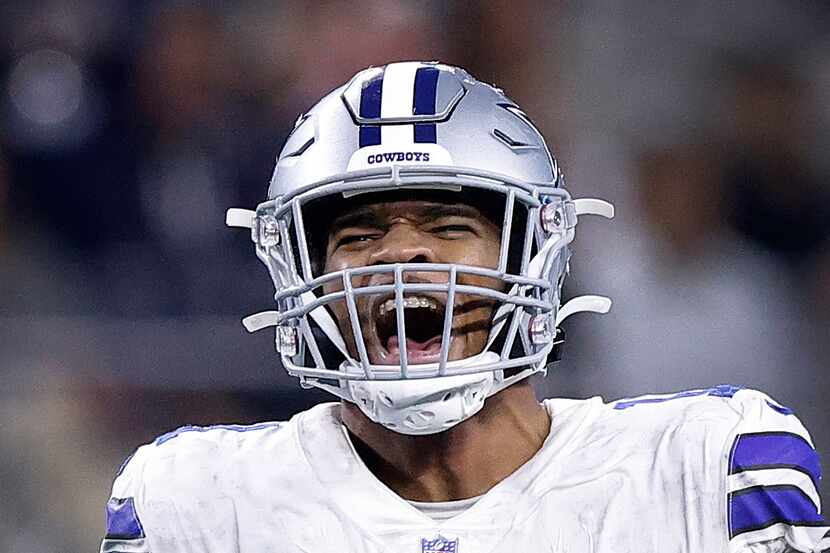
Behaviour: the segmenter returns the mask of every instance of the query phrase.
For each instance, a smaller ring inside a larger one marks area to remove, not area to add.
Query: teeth
[[[404,308],[427,308],[438,311],[440,307],[437,301],[432,298],[423,296],[410,296],[403,298]],[[379,306],[379,314],[382,315],[394,310],[397,302],[393,299],[388,299]]]

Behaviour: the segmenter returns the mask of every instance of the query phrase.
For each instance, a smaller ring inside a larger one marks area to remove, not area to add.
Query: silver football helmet
[[[560,308],[560,296],[579,215],[590,214],[613,218],[613,206],[599,199],[573,200],[563,186],[564,177],[537,129],[523,111],[500,90],[476,80],[462,69],[437,63],[405,62],[362,70],[346,84],[327,95],[298,120],[278,158],[266,201],[253,210],[228,209],[227,225],[250,228],[257,256],[267,267],[274,282],[277,309],[253,315],[242,320],[249,331],[276,326],[276,346],[285,369],[305,387],[318,387],[356,404],[370,419],[405,435],[441,432],[477,413],[488,397],[535,372],[545,372],[558,339],[558,325],[568,316],[579,311],[608,312],[611,302],[606,297],[590,296],[577,297]],[[408,261],[323,272],[312,234],[325,231],[327,212],[322,207],[395,191],[416,194],[458,194],[497,209],[501,235],[498,264],[489,267]],[[488,340],[480,353],[459,359],[450,359],[454,316],[460,297],[481,299],[493,304]],[[371,360],[364,337],[367,316],[361,317],[357,300],[363,295],[378,298],[388,312],[401,355],[393,366]],[[407,325],[416,309],[428,309],[436,321],[434,343],[440,338],[440,351],[430,363],[413,363],[407,354]],[[349,321],[336,320],[331,307],[340,302]],[[496,285],[471,284],[472,276]]]

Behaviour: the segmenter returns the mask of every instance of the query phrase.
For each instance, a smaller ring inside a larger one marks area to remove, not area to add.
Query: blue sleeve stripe
[[[775,468],[788,468],[798,470],[810,476],[817,488],[822,476],[819,456],[809,443],[800,435],[787,432],[762,432],[738,435],[729,460],[729,475],[745,471]]]
[[[821,526],[825,524],[812,500],[797,487],[786,485],[778,486],[761,486],[753,487],[731,493],[728,498],[730,539],[744,533],[760,530],[782,522],[791,526]]]
[[[108,502],[106,507],[107,515],[107,529],[105,539],[139,539],[145,537],[143,528],[135,510],[134,500],[131,496],[127,498],[111,498]]]

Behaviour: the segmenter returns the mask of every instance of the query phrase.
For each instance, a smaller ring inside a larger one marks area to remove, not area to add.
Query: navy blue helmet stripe
[[[434,115],[436,108],[436,97],[439,72],[435,67],[423,67],[416,70],[414,84],[413,107],[413,115]],[[416,123],[414,126],[414,139],[415,143],[436,143],[437,139],[436,127],[436,123]]]
[[[751,470],[759,470],[773,468],[791,468],[808,474],[817,487],[822,475],[820,461],[817,453],[803,437],[797,434],[786,432],[762,432],[758,433],[741,434],[737,438],[731,454],[729,465],[730,474]]]
[[[381,111],[381,103],[383,83],[383,72],[380,75],[369,81],[364,85],[361,92],[360,107],[360,116],[364,118],[375,119],[379,119]],[[359,147],[378,145],[381,143],[381,130],[379,125],[360,125],[359,136]]]
[[[381,143],[381,136],[380,127],[376,125],[361,125],[359,133],[359,147],[378,145]]]
[[[824,521],[817,508],[806,494],[795,486],[781,485],[779,486],[760,486],[749,488],[731,493],[728,500],[729,512],[729,527],[730,539],[744,533],[763,529],[779,523],[795,526],[823,526]]]

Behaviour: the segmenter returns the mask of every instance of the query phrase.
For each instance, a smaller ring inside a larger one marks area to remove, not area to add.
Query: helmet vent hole
[[[285,156],[286,158],[291,157],[298,157],[302,155],[315,141],[314,137],[312,137],[308,140],[295,151]]]
[[[383,392],[379,392],[378,396],[381,402],[385,405],[389,407],[394,407],[393,402],[391,398],[385,393]]]
[[[448,392],[443,396],[442,401],[444,401],[445,402],[450,400],[453,398],[454,394],[453,392]]]
[[[503,131],[497,129],[493,129],[492,134],[498,139],[506,145],[512,149],[519,149],[534,148],[536,147],[525,142],[519,141],[511,137]]]

